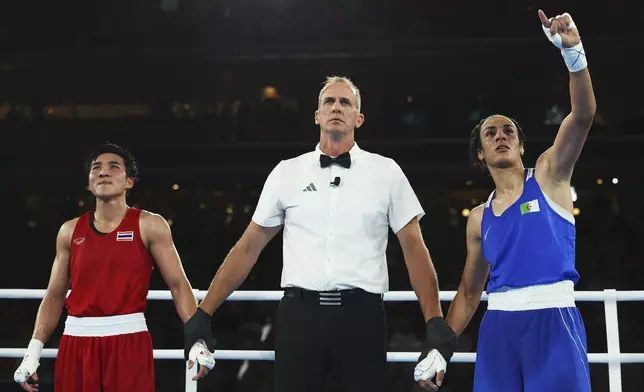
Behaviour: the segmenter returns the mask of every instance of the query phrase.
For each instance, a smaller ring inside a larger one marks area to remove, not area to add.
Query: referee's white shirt
[[[352,164],[349,170],[336,164],[321,169],[320,160],[321,151],[319,143],[314,151],[280,162],[269,175],[265,183],[252,219],[258,225],[268,227],[284,225],[283,240],[283,265],[281,287],[297,287],[318,291],[358,288],[374,293],[385,293],[389,287],[386,253],[389,226],[395,234],[415,217],[421,219],[424,212],[406,176],[394,160],[362,150],[356,143],[350,151]],[[341,177],[339,186],[330,185],[336,177]]]

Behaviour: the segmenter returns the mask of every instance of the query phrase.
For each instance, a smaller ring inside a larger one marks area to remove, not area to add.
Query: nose
[[[99,178],[108,177],[109,175],[109,171],[104,169],[101,169],[99,173]]]

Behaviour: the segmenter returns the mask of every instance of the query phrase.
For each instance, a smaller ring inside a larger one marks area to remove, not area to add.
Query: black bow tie
[[[332,158],[326,155],[322,154],[320,156],[320,163],[322,168],[325,168],[335,163],[346,168],[350,168],[351,164],[351,158],[349,152],[346,152],[335,158]]]

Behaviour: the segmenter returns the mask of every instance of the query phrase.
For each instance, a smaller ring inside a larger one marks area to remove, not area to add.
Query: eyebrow
[[[121,166],[123,165],[118,161],[108,161],[108,164],[115,164]],[[99,165],[103,162],[99,161],[95,161],[92,165],[92,167]]]
[[[510,123],[505,123],[507,124],[503,124],[502,127],[503,128],[515,127],[514,124]],[[497,128],[497,126],[495,125],[489,125],[483,129],[484,132],[488,130],[489,129],[493,128]]]
[[[341,96],[343,97],[339,97],[340,100],[348,102],[349,104],[353,104],[350,98],[349,97],[345,97]],[[323,100],[323,102],[326,102],[330,100],[336,101],[336,97],[329,96],[331,97],[325,97]]]

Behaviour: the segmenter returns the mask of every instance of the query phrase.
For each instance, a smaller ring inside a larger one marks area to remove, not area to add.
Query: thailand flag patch
[[[134,239],[134,232],[132,231],[125,231],[123,232],[117,232],[117,241],[133,241]]]

